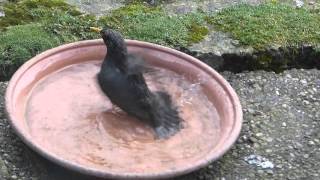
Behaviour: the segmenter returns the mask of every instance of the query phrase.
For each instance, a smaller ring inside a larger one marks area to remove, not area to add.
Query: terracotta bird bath
[[[149,43],[131,40],[127,40],[128,52],[142,56],[155,70],[144,75],[151,90],[164,90],[171,94],[174,102],[178,107],[185,127],[169,139],[163,140],[154,139],[152,130],[138,120],[128,116],[120,110],[113,107],[109,100],[101,91],[96,80],[96,76],[106,52],[106,48],[102,40],[89,40],[64,45],[47,51],[31,59],[18,69],[9,83],[6,94],[6,110],[12,126],[16,132],[25,143],[38,153],[61,166],[89,175],[102,178],[137,179],[151,179],[168,178],[188,173],[205,166],[222,156],[234,143],[239,135],[242,123],[242,112],[239,100],[235,92],[223,77],[206,65],[193,57],[172,49]]]

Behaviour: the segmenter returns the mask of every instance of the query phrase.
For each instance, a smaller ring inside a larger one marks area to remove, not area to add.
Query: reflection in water
[[[28,102],[26,115],[32,136],[41,145],[61,157],[88,167],[116,172],[131,172],[142,173],[147,169],[149,173],[156,173],[163,170],[172,169],[199,160],[214,147],[219,135],[219,118],[214,107],[202,92],[201,83],[192,84],[182,76],[168,70],[158,69],[145,75],[149,87],[153,90],[167,90],[173,97],[174,102],[178,105],[181,116],[184,120],[184,128],[174,136],[166,140],[155,140],[152,129],[135,118],[129,117],[123,112],[111,104],[107,97],[101,92],[96,81],[96,75],[101,64],[93,62],[71,66],[51,75],[39,83],[33,90]]]

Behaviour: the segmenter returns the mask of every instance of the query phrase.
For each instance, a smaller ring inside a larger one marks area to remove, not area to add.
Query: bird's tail
[[[159,91],[154,93],[153,104],[152,116],[153,116],[155,132],[157,137],[162,139],[163,138],[167,138],[177,133],[182,127],[182,120],[179,115],[179,113],[177,107],[173,105],[170,95],[165,92]]]

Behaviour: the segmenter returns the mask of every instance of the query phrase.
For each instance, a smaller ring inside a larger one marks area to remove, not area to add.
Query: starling
[[[98,82],[103,92],[106,94],[113,104],[117,106],[128,114],[150,125],[155,131],[156,138],[165,139],[177,133],[182,128],[182,121],[180,117],[177,108],[173,103],[171,97],[167,92],[159,91],[153,92],[148,88],[143,75],[145,68],[144,60],[141,58],[132,54],[128,54],[125,42],[120,33],[110,29],[101,29],[103,30],[94,29],[99,31],[107,48],[107,53],[101,66],[100,72],[98,74]]]

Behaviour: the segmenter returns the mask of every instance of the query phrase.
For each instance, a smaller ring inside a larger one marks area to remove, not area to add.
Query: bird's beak
[[[91,30],[95,32],[100,33],[100,31],[103,29],[96,27],[90,27],[90,31]]]

